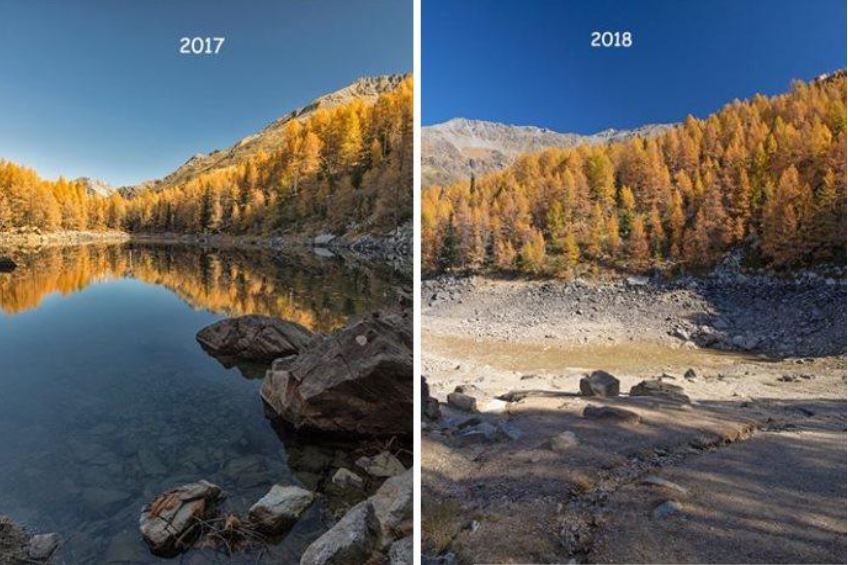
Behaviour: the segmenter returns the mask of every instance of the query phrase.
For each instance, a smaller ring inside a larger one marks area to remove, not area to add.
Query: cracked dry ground
[[[422,436],[422,495],[424,554],[437,562],[484,563],[650,562],[655,563],[843,563],[846,559],[846,425],[845,355],[802,359],[771,359],[754,355],[716,354],[708,351],[672,350],[665,357],[655,343],[646,343],[647,357],[628,353],[642,344],[627,342],[625,353],[611,360],[611,366],[570,366],[571,359],[590,360],[622,352],[616,346],[575,356],[574,344],[563,344],[561,357],[549,340],[499,341],[447,332],[424,311],[424,371],[432,395],[442,401],[439,421],[425,421]],[[557,391],[558,397],[531,396],[472,416],[443,403],[455,386],[472,384],[486,398],[518,390]],[[654,398],[626,396],[631,385],[666,372],[693,399],[689,406]],[[574,396],[583,373],[607,367],[621,380],[622,397],[608,399]],[[470,416],[506,429],[513,436],[482,443],[468,442],[461,437]],[[619,407],[640,414],[640,424],[586,419],[582,414],[587,405]],[[550,439],[567,430],[578,437],[577,446],[558,451],[550,448]],[[682,377],[691,366],[698,376]]]

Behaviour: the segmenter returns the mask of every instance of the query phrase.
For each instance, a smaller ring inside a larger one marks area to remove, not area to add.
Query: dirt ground
[[[676,317],[671,304],[664,301],[661,316],[651,303],[655,296],[641,289],[617,299],[628,311],[623,313],[601,302],[591,320],[569,301],[568,290],[555,302],[546,302],[546,315],[535,325],[513,298],[526,292],[516,283],[486,282],[432,303],[423,310],[423,370],[431,395],[442,403],[439,420],[425,420],[422,436],[423,527],[425,556],[441,563],[565,563],[569,562],[814,563],[846,562],[846,399],[844,343],[832,343],[844,333],[844,313],[819,312],[821,328],[811,326],[797,342],[797,350],[842,350],[841,354],[794,357],[754,350],[720,351],[670,337],[666,319]],[[607,399],[579,396],[579,379],[600,368],[619,378],[622,396]],[[681,387],[691,403],[627,395],[633,384],[662,376],[662,381]],[[445,402],[458,385],[477,400],[478,412],[469,413]],[[595,419],[584,416],[586,406],[620,408],[632,413],[624,419]],[[496,399],[516,390],[526,396],[512,403]],[[555,441],[565,431],[574,442],[564,446]]]

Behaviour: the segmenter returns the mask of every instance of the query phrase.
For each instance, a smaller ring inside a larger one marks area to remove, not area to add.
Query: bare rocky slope
[[[393,90],[409,75],[393,74],[361,78],[344,88],[317,98],[307,105],[292,111],[279,118],[259,132],[246,136],[227,149],[213,151],[207,154],[200,153],[193,156],[177,169],[161,179],[146,181],[134,186],[123,187],[119,190],[126,196],[134,194],[146,189],[161,190],[183,183],[200,174],[235,164],[261,151],[272,152],[278,149],[281,145],[284,129],[291,120],[300,120],[308,117],[320,108],[331,108],[358,98],[367,103],[374,102],[380,94]]]
[[[520,154],[537,151],[550,147],[571,147],[582,144],[608,143],[633,137],[656,135],[671,126],[666,124],[647,125],[631,130],[607,129],[591,135],[564,133],[533,126],[518,126],[486,121],[457,118],[443,123],[422,128],[422,186],[426,187],[435,184],[446,184],[469,178],[471,174],[479,175],[505,168]]]

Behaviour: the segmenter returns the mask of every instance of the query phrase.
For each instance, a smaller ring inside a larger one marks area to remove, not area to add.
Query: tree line
[[[319,108],[306,118],[289,120],[280,142],[280,149],[271,153],[260,152],[235,165],[202,173],[179,185],[162,190],[148,189],[127,197],[117,193],[107,197],[87,193],[81,182],[43,180],[33,170],[10,162],[0,161],[0,231],[18,227],[35,227],[46,231],[63,230],[123,230],[136,232],[213,233],[268,235],[312,229],[325,231],[370,230],[388,229],[410,219],[412,211],[412,78],[407,78],[394,90],[381,94],[372,105],[358,99],[332,108]]]
[[[425,270],[491,270],[567,276],[585,268],[607,268],[635,272],[653,268],[676,269],[712,267],[731,249],[743,248],[749,261],[781,269],[829,261],[844,264],[846,239],[846,85],[844,72],[809,83],[795,81],[789,93],[772,97],[757,95],[746,101],[736,100],[703,120],[692,117],[660,134],[602,145],[587,145],[566,149],[554,148],[522,156],[508,169],[448,186],[431,186],[424,191],[422,202],[422,252]]]

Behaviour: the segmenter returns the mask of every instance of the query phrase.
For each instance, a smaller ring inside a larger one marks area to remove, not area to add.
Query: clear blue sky
[[[565,132],[592,133],[609,127],[629,128],[648,123],[680,121],[689,113],[703,117],[735,98],[745,98],[757,92],[773,94],[785,91],[793,78],[808,79],[846,66],[846,0],[563,0],[518,2],[514,0],[422,0],[422,119],[425,126],[459,116],[522,125],[538,125]],[[630,30],[634,35],[634,46],[628,49],[590,48],[590,33],[594,30]]]
[[[313,98],[342,87],[361,76],[412,71],[412,0],[73,0],[0,0],[0,157],[32,166],[47,178],[93,176],[121,186],[167,174],[195,153],[226,147]],[[180,36],[227,36],[220,56],[193,56],[177,54]]]

